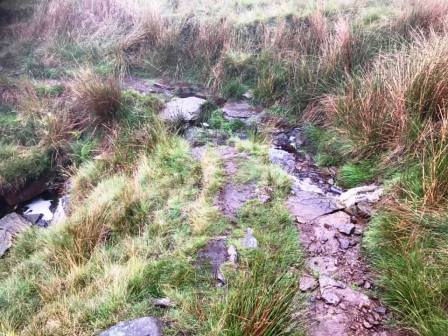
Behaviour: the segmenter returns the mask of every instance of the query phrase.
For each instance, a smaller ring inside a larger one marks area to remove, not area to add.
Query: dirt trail
[[[294,180],[293,190],[287,202],[290,213],[296,219],[302,245],[306,253],[306,272],[300,280],[300,291],[308,293],[309,301],[308,320],[309,318],[309,336],[392,336],[404,335],[406,334],[386,327],[387,321],[390,317],[386,308],[381,305],[374,293],[374,280],[361,253],[361,240],[367,221],[363,218],[352,215],[353,209],[348,209],[341,203],[341,191],[333,186],[333,178],[320,173],[309,157],[285,151],[279,148],[291,149],[291,145],[274,139],[277,148],[272,149],[271,161],[283,167]],[[304,141],[298,138],[300,134],[293,136],[283,133],[276,134],[276,138],[292,140],[300,144]]]
[[[369,270],[361,252],[361,239],[366,226],[366,219],[354,215],[353,208],[342,201],[343,191],[334,186],[334,172],[329,171],[325,172],[317,168],[309,156],[302,154],[301,147],[304,142],[299,128],[271,131],[273,140],[269,154],[271,163],[279,165],[290,175],[294,182],[291,194],[287,201],[287,206],[291,214],[296,220],[302,246],[306,253],[306,270],[299,283],[300,290],[306,294],[309,300],[308,319],[308,335],[313,336],[395,336],[407,334],[390,329],[386,326],[389,315],[387,309],[380,304],[374,293],[374,277]],[[216,205],[230,221],[235,221],[238,210],[250,199],[264,197],[254,184],[237,184],[234,178],[238,168],[238,163],[248,158],[249,154],[243,153],[228,145],[215,146],[223,162],[226,182],[216,200]],[[192,150],[196,156],[203,149],[197,148]],[[256,113],[252,108],[244,116]],[[363,204],[369,209],[372,204]]]

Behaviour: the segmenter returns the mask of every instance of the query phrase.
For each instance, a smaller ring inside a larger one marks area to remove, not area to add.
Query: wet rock
[[[249,228],[247,228],[245,236],[243,240],[243,246],[247,249],[255,249],[258,247],[258,243],[256,238],[253,235],[253,229]]]
[[[296,193],[301,191],[310,192],[323,195],[324,191],[317,185],[313,182],[311,178],[307,177],[302,179],[295,178],[294,181],[293,185],[292,190]]]
[[[229,259],[228,251],[226,245],[226,241],[223,239],[211,239],[203,249],[199,251],[198,256],[198,262],[200,265],[204,265],[208,264],[211,268],[214,278],[218,280],[222,283],[226,283],[224,277],[220,269],[222,265]]]
[[[384,191],[381,187],[374,185],[364,186],[350,189],[340,195],[339,200],[346,208],[351,208],[356,204],[361,202],[374,203],[378,202]]]
[[[294,155],[286,151],[273,148],[272,148],[270,149],[269,150],[269,159],[271,163],[276,164],[282,167],[286,172],[290,173],[294,172],[296,163]]]
[[[168,102],[165,107],[160,116],[162,120],[170,122],[180,122],[178,121],[187,122],[196,121],[200,117],[202,110],[202,106],[206,103],[205,99],[194,97],[189,97],[187,98],[176,98]]]
[[[66,195],[58,199],[58,204],[51,220],[50,225],[57,225],[65,221],[66,218],[69,211],[69,207],[70,199],[68,195]]]
[[[296,192],[294,196],[289,197],[287,204],[291,214],[295,216],[298,222],[303,223],[310,222],[319,217],[325,215],[330,214],[340,209],[336,203],[331,199],[327,197],[313,193],[301,191]]]
[[[303,292],[311,291],[317,288],[318,284],[315,278],[311,276],[307,275],[303,276],[302,276],[299,281],[299,289]]]
[[[153,302],[154,305],[161,308],[170,308],[175,307],[174,301],[173,303],[169,298],[157,298],[159,299],[154,299]]]
[[[41,214],[28,214],[24,213],[23,216],[23,217],[29,221],[34,225],[38,225],[39,221],[41,220],[43,215]]]
[[[100,333],[100,336],[162,336],[162,325],[161,321],[154,317],[144,317],[138,319],[121,322],[109,329]]]
[[[11,213],[0,219],[0,257],[4,255],[7,250],[12,246],[13,240],[17,234],[23,231],[27,228],[31,226],[31,222],[30,222],[23,217],[16,213]]]

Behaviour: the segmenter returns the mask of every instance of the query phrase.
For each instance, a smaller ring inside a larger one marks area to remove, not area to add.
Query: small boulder
[[[161,321],[154,317],[144,317],[133,320],[125,321],[121,322],[107,330],[100,333],[100,336],[162,336],[162,325]]]
[[[365,202],[370,203],[375,203],[379,201],[381,196],[383,195],[384,189],[378,186],[374,185],[370,185],[368,186],[364,186],[350,189],[340,195],[339,200],[346,208],[350,208],[359,203]]]
[[[176,122],[180,121],[189,122],[198,120],[200,116],[202,111],[202,107],[206,102],[207,100],[196,97],[189,97],[187,98],[177,98],[172,100],[167,103],[164,109],[161,113],[161,119],[165,121],[172,122]]]
[[[12,245],[14,237],[21,232],[33,224],[18,214],[16,213],[11,213],[0,219],[0,257],[4,255],[4,254]]]

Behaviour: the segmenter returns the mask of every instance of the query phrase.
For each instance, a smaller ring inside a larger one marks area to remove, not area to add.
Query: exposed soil
[[[249,200],[256,198],[256,187],[255,183],[240,184],[236,182],[234,178],[238,170],[238,162],[248,158],[248,154],[246,153],[238,152],[234,147],[226,146],[218,146],[218,151],[224,164],[224,171],[226,179],[226,183],[219,194],[216,204],[221,211],[227,218],[235,223],[238,210]]]

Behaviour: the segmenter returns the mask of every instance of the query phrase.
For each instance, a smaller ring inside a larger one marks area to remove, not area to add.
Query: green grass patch
[[[365,160],[358,162],[345,164],[340,168],[338,176],[337,181],[341,186],[347,188],[351,188],[359,186],[363,184],[372,182],[379,174],[379,173],[375,160]]]

